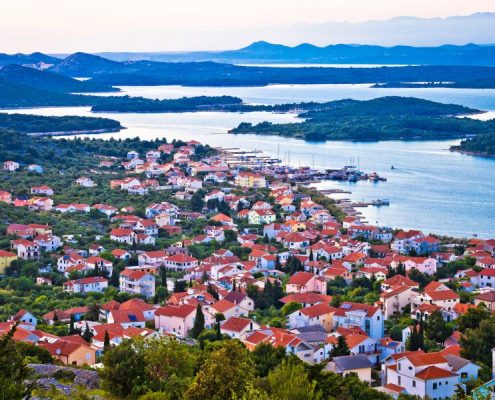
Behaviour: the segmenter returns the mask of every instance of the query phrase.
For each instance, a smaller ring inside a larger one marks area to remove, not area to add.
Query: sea
[[[118,133],[101,134],[96,137],[103,139],[137,137],[148,139],[163,138],[189,140],[194,139],[211,146],[236,147],[248,150],[261,150],[268,155],[279,158],[286,164],[319,168],[341,168],[346,165],[353,165],[366,172],[376,172],[388,181],[375,183],[361,181],[356,183],[325,181],[314,185],[321,189],[341,189],[352,193],[339,196],[356,201],[382,199],[389,199],[390,206],[359,208],[369,223],[395,228],[419,229],[425,232],[458,237],[495,238],[495,158],[476,157],[449,151],[450,146],[458,144],[460,140],[432,141],[397,141],[363,142],[331,141],[324,143],[311,143],[300,140],[269,136],[247,135],[232,135],[227,132],[242,122],[256,123],[266,121],[275,123],[300,122],[296,114],[281,114],[261,112],[247,113],[232,113],[214,112],[146,114],[140,113],[92,113],[88,107],[58,107],[15,110],[6,111],[42,115],[71,115],[108,117],[118,120],[127,128]],[[139,96],[162,99],[205,95],[209,96],[222,95],[236,96],[251,104],[271,104],[348,99],[366,100],[384,96],[397,96],[416,97],[446,103],[459,104],[485,111],[472,117],[487,120],[495,117],[495,89],[405,88],[374,88],[370,85],[353,85],[271,85],[263,87],[185,87],[179,86],[121,87],[122,95]]]

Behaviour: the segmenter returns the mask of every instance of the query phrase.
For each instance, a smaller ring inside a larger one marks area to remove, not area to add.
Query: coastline
[[[124,127],[118,127],[120,128],[100,129],[92,130],[70,131],[45,132],[39,132],[27,133],[28,136],[42,137],[43,136],[65,136],[74,135],[95,134],[99,134],[119,132],[124,129],[127,129]]]

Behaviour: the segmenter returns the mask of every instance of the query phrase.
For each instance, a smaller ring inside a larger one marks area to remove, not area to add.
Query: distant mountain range
[[[43,64],[52,65],[60,62],[60,58],[53,57],[39,52],[36,52],[31,54],[21,54],[21,53],[9,55],[9,54],[0,53],[0,67],[11,64],[29,65],[38,66],[42,68]]]
[[[321,47],[306,43],[292,47],[260,41],[241,49],[219,52],[163,53],[99,53],[98,55],[115,61],[146,60],[160,62],[193,62],[208,61],[238,64],[263,63],[271,64],[282,63],[342,64],[373,64],[396,65],[486,65],[490,66],[495,65],[495,46],[487,45],[483,46],[471,44],[461,46],[445,45],[437,47],[421,47],[401,46],[387,47],[367,45],[332,45]]]

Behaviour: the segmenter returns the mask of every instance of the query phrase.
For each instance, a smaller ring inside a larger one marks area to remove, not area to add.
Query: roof
[[[405,389],[405,388],[401,386],[391,383],[387,383],[389,384],[384,385],[384,388],[395,393],[397,393],[399,394],[406,390]]]
[[[446,354],[445,357],[447,359],[448,363],[452,368],[453,371],[457,371],[467,365],[471,363],[471,361],[469,360],[453,354]]]
[[[451,372],[451,371],[434,366],[430,366],[415,375],[415,377],[421,380],[430,380],[435,379],[446,378],[456,376],[456,374]]]
[[[293,284],[302,286],[307,284],[311,279],[315,277],[316,276],[311,273],[307,272],[302,272],[300,271],[291,276],[288,282],[288,284]]]
[[[489,302],[495,302],[495,290],[491,290],[484,293],[482,293],[476,296],[475,299],[478,300]]]
[[[406,354],[405,356],[415,367],[435,364],[439,364],[448,363],[444,356],[439,352],[433,352],[435,353],[413,354]]]
[[[185,318],[193,312],[195,312],[197,307],[193,305],[186,304],[182,305],[167,305],[163,307],[158,308],[154,315],[161,316],[172,317]]]
[[[347,311],[354,311],[358,310],[366,312],[366,315],[369,317],[373,316],[379,309],[379,307],[369,306],[371,305],[349,302],[345,302],[340,305],[340,307],[336,310],[335,315],[338,316],[345,316]]]
[[[333,361],[340,371],[345,371],[357,369],[369,368],[373,367],[370,361],[366,355],[350,355],[346,356],[333,357]]]
[[[320,303],[298,310],[298,311],[307,316],[310,318],[313,318],[322,315],[328,314],[336,311],[336,308],[335,308],[331,306],[327,303],[323,302],[324,303]]]
[[[328,302],[332,300],[332,296],[315,293],[296,293],[290,294],[280,299],[280,302],[286,304],[290,302],[294,302],[304,304],[315,304],[323,302],[328,301]]]
[[[244,300],[247,296],[247,295],[241,292],[235,291],[231,291],[223,298],[235,304],[238,304]]]
[[[69,341],[63,340],[58,340],[52,343],[44,342],[39,342],[38,345],[44,348],[49,351],[52,356],[56,356],[61,355],[67,356],[71,354],[82,346],[86,347],[86,348],[90,349],[89,345],[83,345]]]
[[[246,328],[249,324],[253,322],[253,321],[247,318],[242,318],[233,316],[224,322],[221,327],[222,330],[226,330],[235,332],[239,332]]]
[[[348,347],[351,349],[360,344],[364,341],[369,338],[367,335],[359,334],[352,334],[345,337]]]
[[[234,303],[225,299],[222,299],[213,304],[211,307],[215,309],[216,311],[220,312],[224,312],[231,309],[236,306]]]

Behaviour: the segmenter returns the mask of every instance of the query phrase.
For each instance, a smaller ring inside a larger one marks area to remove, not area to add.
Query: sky
[[[282,39],[289,43],[300,39],[300,35],[291,36],[291,28],[306,24],[319,24],[331,21],[344,21],[354,23],[371,20],[384,20],[399,16],[410,16],[426,18],[457,16],[481,12],[495,12],[495,0],[270,0],[20,0],[0,0],[0,52],[8,53],[41,51],[51,53],[65,53],[77,51],[171,51],[216,50],[242,47],[272,29],[284,28]]]

